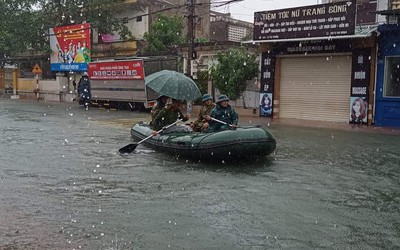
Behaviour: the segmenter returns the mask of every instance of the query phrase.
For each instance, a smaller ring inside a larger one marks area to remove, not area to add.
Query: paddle
[[[152,134],[147,137],[136,143],[132,143],[125,146],[119,149],[119,153],[123,154],[127,153],[130,153],[134,151],[138,145],[151,138],[156,135],[154,135]],[[176,124],[182,120],[179,119],[173,123],[166,126],[161,129],[162,130],[157,131],[157,134],[161,133],[164,130]]]
[[[232,128],[257,128],[261,127],[260,125],[252,126],[242,126],[232,125],[225,122],[212,117],[209,118],[212,120],[218,122],[222,124],[230,126]]]

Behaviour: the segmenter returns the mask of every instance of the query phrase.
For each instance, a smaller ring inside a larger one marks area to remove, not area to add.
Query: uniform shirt
[[[182,121],[187,121],[188,119],[184,117],[184,116],[180,110],[178,109],[163,108],[157,115],[152,123],[152,128],[157,131],[162,129],[164,127],[173,123],[179,119],[182,119]]]
[[[210,116],[214,118],[224,122],[228,124],[235,125],[239,124],[238,123],[238,115],[234,109],[229,105],[226,107],[222,107],[221,105],[217,104],[216,106],[211,112]],[[218,131],[223,130],[230,129],[230,126],[214,121],[210,120],[210,131]]]
[[[194,122],[195,128],[199,130],[200,130],[205,122],[207,122],[207,120],[203,116],[210,115],[212,110],[214,109],[216,105],[213,102],[212,104],[207,106],[208,105],[203,105],[201,108],[197,118]]]

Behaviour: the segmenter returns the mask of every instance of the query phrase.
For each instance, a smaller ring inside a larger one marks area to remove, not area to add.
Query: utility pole
[[[192,69],[191,71],[192,63],[192,59],[196,58],[195,57],[194,54],[194,49],[195,29],[194,25],[195,13],[195,1],[197,0],[188,0],[188,38],[189,42],[188,49],[188,53],[187,72],[190,77],[192,74]]]

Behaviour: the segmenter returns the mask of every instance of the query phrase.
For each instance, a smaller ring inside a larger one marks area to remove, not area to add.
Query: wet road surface
[[[261,161],[236,164],[210,164],[179,159],[139,146],[133,154],[121,156],[117,152],[119,148],[130,143],[129,130],[131,124],[149,118],[148,114],[132,112],[91,109],[87,110],[75,104],[0,99],[0,249],[400,249],[400,136],[329,129],[303,128],[271,124],[267,128],[276,136],[278,147],[275,154]]]

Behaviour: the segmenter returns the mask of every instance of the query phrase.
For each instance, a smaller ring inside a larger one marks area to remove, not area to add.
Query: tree
[[[259,64],[256,58],[256,55],[247,53],[244,49],[231,49],[224,53],[218,53],[217,57],[218,63],[211,68],[211,77],[215,86],[223,93],[228,95],[231,99],[236,100],[246,89],[246,81],[253,79],[258,75],[259,71]]]
[[[182,22],[182,18],[177,16],[172,16],[170,17],[160,14],[155,22],[150,26],[150,32],[145,32],[144,37],[145,41],[146,39],[147,45],[145,49],[148,52],[163,51],[167,51],[171,46],[176,45],[182,44],[184,42],[184,38],[180,35],[183,27]]]
[[[36,37],[35,33],[36,29],[36,15],[33,14],[33,7],[34,1],[30,0],[22,0],[18,1],[12,0],[4,0],[0,2],[0,13],[2,20],[0,23],[0,59],[9,56],[12,51],[20,52],[28,48],[32,47]]]
[[[123,10],[127,6],[123,4],[124,0],[117,0],[113,1],[105,0],[20,0],[2,0],[0,3],[0,13],[2,20],[0,23],[0,57],[9,56],[16,53],[29,51],[42,52],[49,52],[48,34],[49,28],[66,25],[84,23],[90,23],[92,28],[97,28],[100,33],[119,33],[123,39],[131,36],[130,32],[124,24],[124,20],[116,17],[116,13]]]

